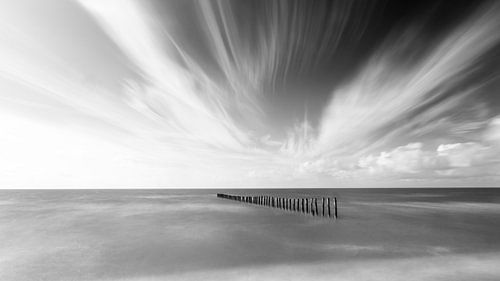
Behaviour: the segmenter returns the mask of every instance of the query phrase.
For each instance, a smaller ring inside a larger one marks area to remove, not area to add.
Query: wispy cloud
[[[475,80],[476,84],[469,81],[468,87],[464,88],[463,81],[472,79],[479,63],[479,59],[500,42],[500,36],[497,31],[500,25],[498,5],[480,10],[450,34],[432,50],[420,59],[405,61],[401,54],[411,55],[406,48],[416,43],[417,39],[403,44],[397,41],[382,48],[366,65],[357,77],[333,93],[332,100],[323,113],[315,154],[335,154],[356,153],[379,147],[403,136],[409,138],[417,136],[416,131],[431,133],[436,121],[451,113],[458,108],[466,108],[465,104],[470,96],[478,93],[483,82]],[[447,121],[446,126],[457,125]]]

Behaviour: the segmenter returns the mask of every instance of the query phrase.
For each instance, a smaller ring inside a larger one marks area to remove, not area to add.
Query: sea
[[[151,189],[129,190],[0,190],[0,280],[51,280],[133,281],[152,280],[424,280],[500,280],[500,188],[347,189]],[[218,193],[249,196],[259,195],[289,197],[336,197],[338,201],[338,218],[316,216],[217,198]]]

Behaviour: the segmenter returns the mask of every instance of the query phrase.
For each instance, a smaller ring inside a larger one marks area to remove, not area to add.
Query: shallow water
[[[303,189],[281,190],[116,190],[0,190],[0,280],[219,280],[223,278],[230,280],[308,280],[500,280],[500,189]],[[247,195],[308,196],[336,196],[339,201],[339,220],[316,217],[216,198],[216,192]]]

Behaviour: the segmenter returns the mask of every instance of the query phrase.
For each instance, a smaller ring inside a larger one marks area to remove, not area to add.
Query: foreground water
[[[0,280],[267,280],[500,280],[500,189],[295,189],[289,190],[57,190],[50,191],[10,190],[0,191]],[[339,220],[329,220],[216,198],[215,192],[248,195],[313,196],[336,196],[339,200]]]

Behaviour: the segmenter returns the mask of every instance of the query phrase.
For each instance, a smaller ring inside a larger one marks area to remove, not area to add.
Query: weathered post
[[[338,218],[337,207],[337,200],[335,196],[334,201],[335,215],[336,220]]]
[[[327,201],[328,205],[328,216],[331,217],[331,199],[332,198],[328,197],[328,203]]]
[[[324,218],[325,214],[325,199],[323,196],[322,201],[322,215]]]

